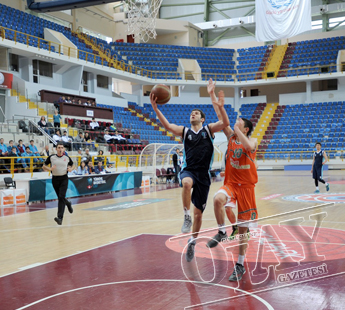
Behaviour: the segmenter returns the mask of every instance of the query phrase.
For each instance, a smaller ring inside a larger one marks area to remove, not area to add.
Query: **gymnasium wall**
[[[250,97],[251,90],[256,89],[260,90],[259,91],[259,95],[262,96],[266,96],[267,98],[267,103],[274,103],[279,102],[279,95],[282,94],[289,94],[298,92],[298,93],[307,91],[306,90],[306,83],[304,82],[299,82],[301,83],[282,84],[264,85],[256,86],[242,87],[242,89],[246,91],[247,97]]]

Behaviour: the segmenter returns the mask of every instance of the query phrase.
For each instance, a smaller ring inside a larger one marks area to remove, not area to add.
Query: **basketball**
[[[171,96],[170,88],[167,86],[163,84],[158,84],[153,87],[151,91],[157,99],[156,103],[159,104],[165,104],[170,100]]]

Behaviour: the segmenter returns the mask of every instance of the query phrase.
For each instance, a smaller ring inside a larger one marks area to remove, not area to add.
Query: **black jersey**
[[[184,154],[184,158],[183,163],[182,170],[189,171],[197,172],[203,174],[207,174],[211,168],[213,161],[214,148],[213,143],[213,138],[208,125],[202,128],[198,132],[194,132],[191,128],[184,127],[183,132]]]
[[[317,168],[321,168],[322,166],[322,165],[324,158],[324,151],[322,150],[319,151],[321,152],[314,152],[314,167]]]

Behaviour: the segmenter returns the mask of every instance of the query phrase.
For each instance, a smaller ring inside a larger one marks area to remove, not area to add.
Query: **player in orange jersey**
[[[258,226],[256,221],[258,214],[256,204],[254,187],[258,180],[256,163],[255,159],[257,146],[257,139],[249,138],[253,128],[252,122],[244,118],[239,118],[236,122],[233,130],[229,126],[223,129],[228,141],[228,146],[226,156],[225,175],[224,184],[214,196],[214,207],[216,219],[219,227],[219,232],[208,242],[207,246],[211,248],[216,246],[222,240],[227,238],[225,227],[225,208],[229,218],[232,223],[236,222],[236,217],[230,208],[235,208],[237,201],[238,213],[239,247],[239,257],[234,271],[228,281],[235,281],[240,280],[245,272],[244,263],[245,254],[247,246],[247,234],[248,228]],[[213,103],[218,100],[215,95],[215,84],[210,78],[207,89]],[[218,118],[222,116],[214,105]]]

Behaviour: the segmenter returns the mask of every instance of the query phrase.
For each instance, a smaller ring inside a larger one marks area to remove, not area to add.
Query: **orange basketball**
[[[158,84],[153,87],[151,91],[157,99],[156,103],[159,104],[165,104],[170,100],[171,96],[170,88],[167,86],[163,84]]]

